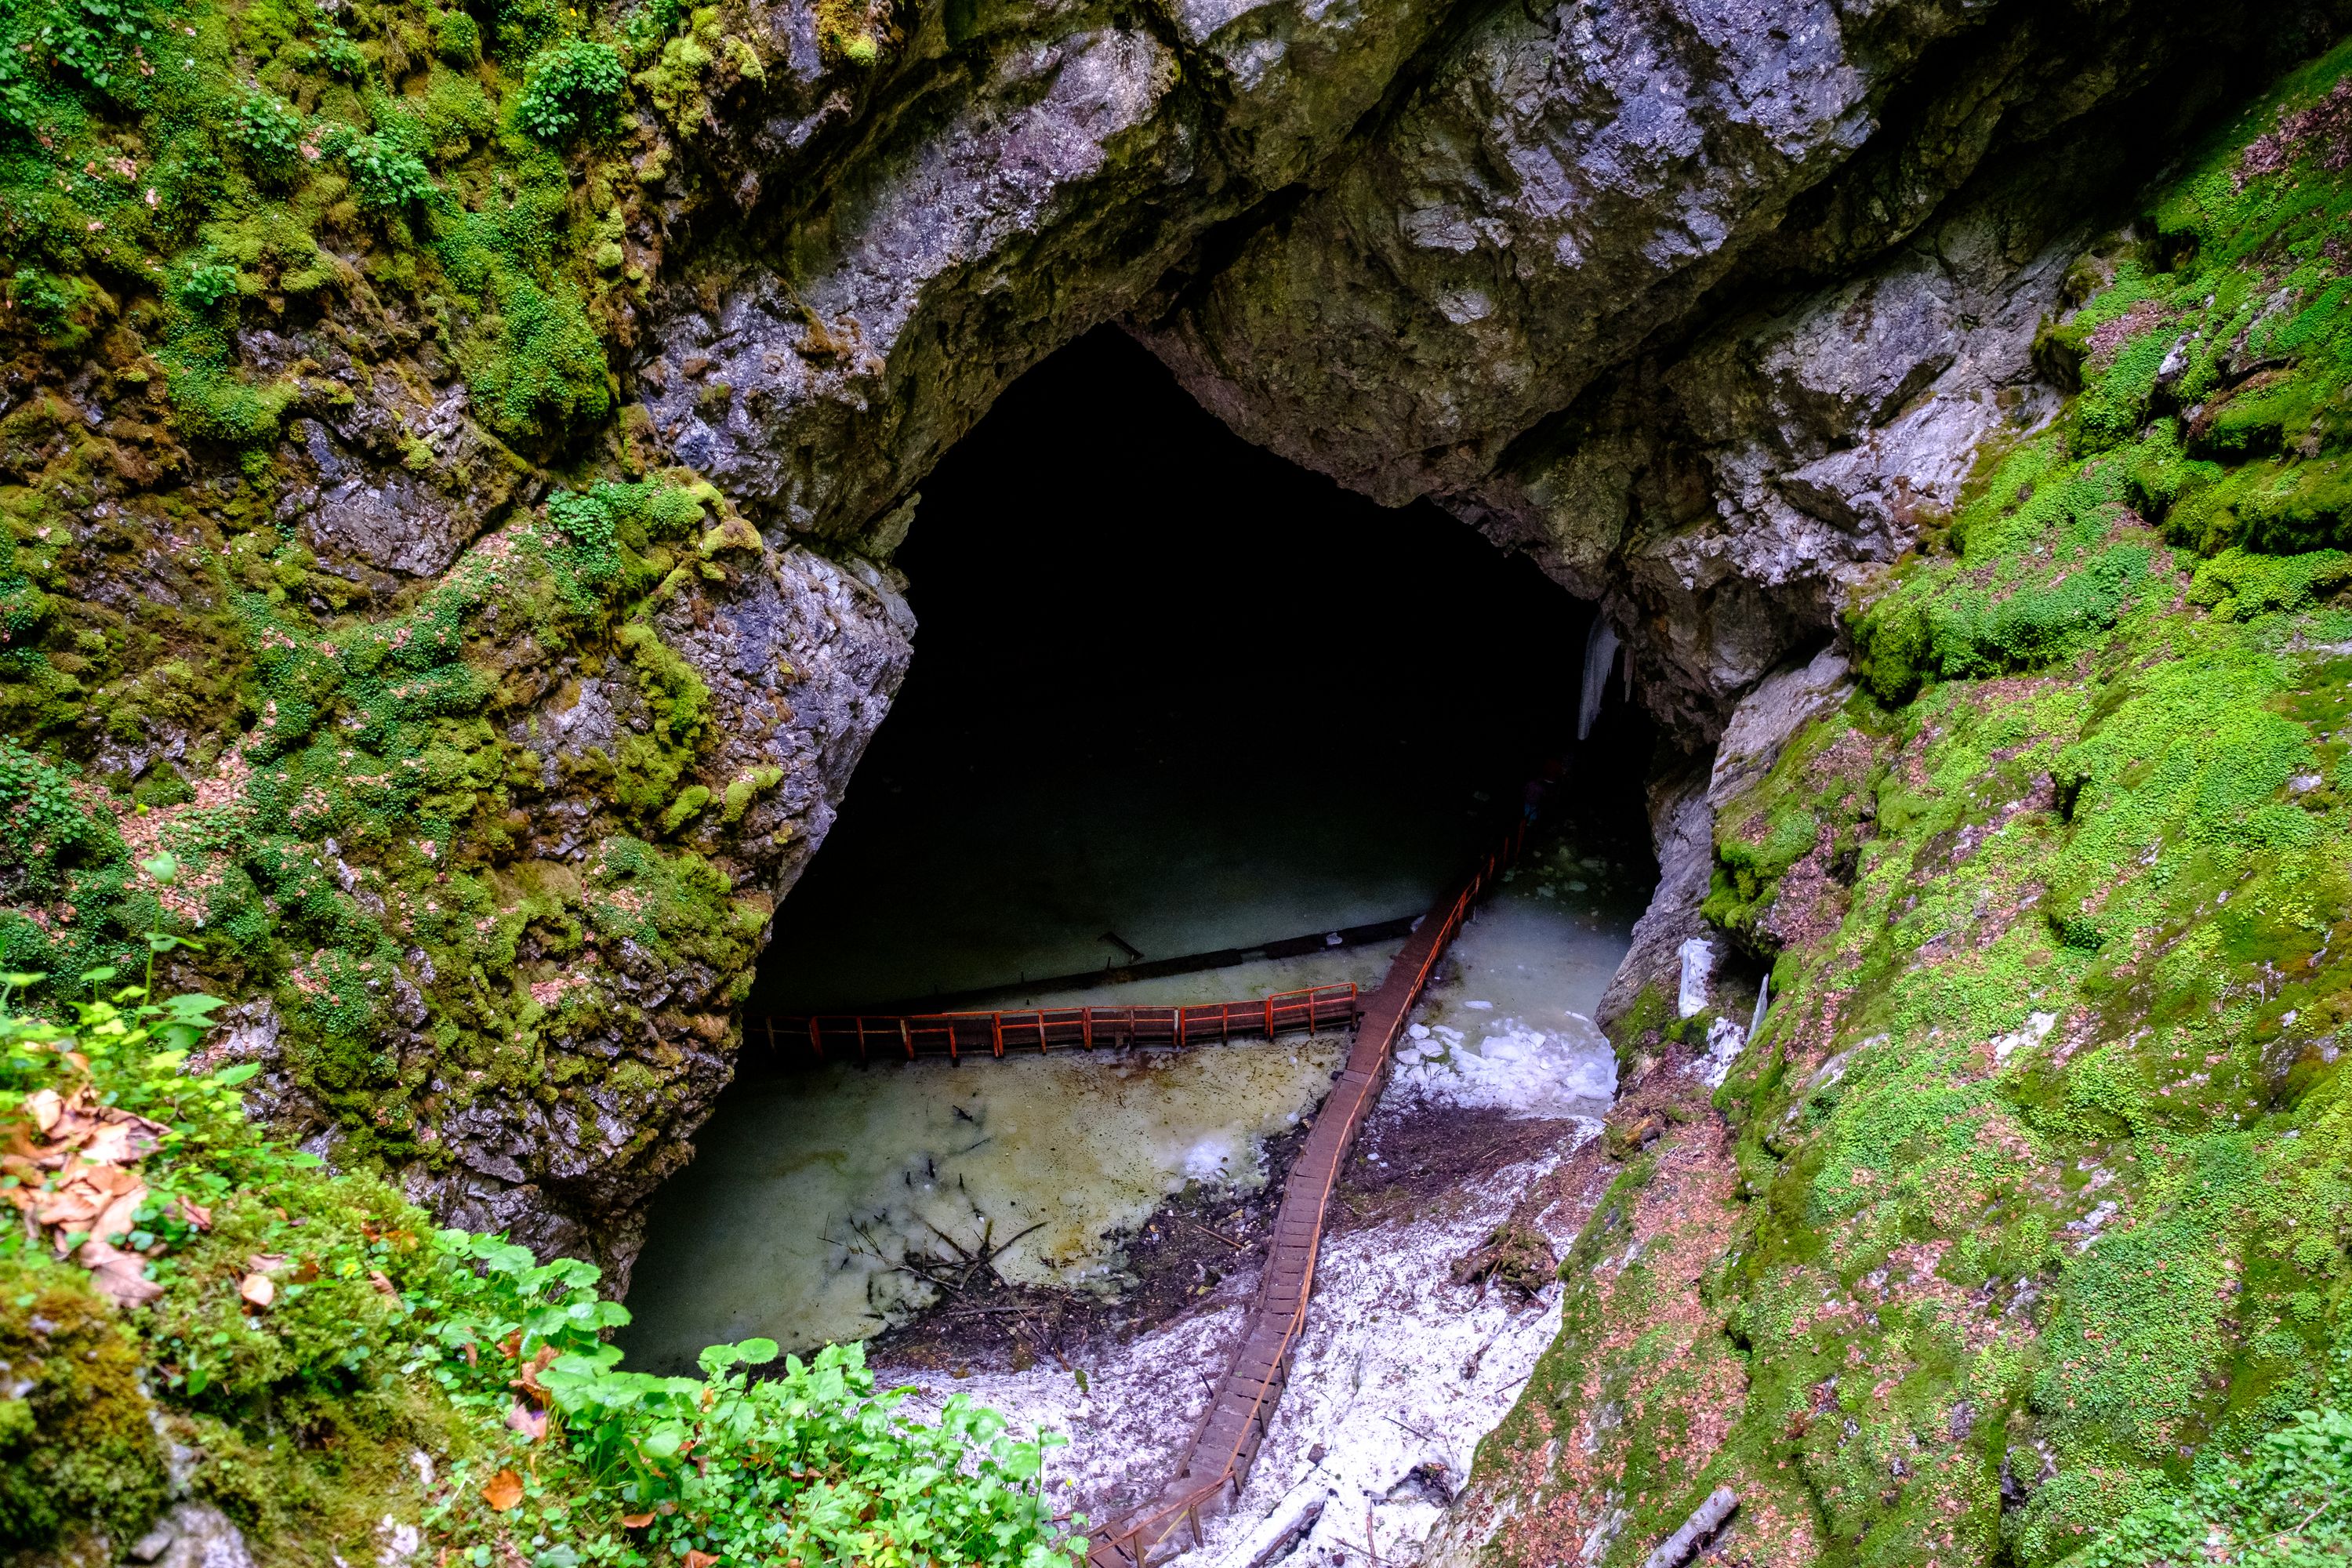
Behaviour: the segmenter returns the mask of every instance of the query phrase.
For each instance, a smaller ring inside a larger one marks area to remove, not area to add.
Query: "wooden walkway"
[[[747,1020],[747,1030],[762,1031],[772,1053],[806,1062],[914,1060],[919,1058],[1001,1059],[1010,1054],[1150,1046],[1176,1047],[1352,1027],[1362,1010],[1357,984],[1343,983],[1241,1001],[1178,1005],[1069,1006],[981,1012],[766,1016]]]
[[[1267,1431],[1307,1311],[1326,1213],[1339,1174],[1385,1082],[1396,1040],[1447,945],[1478,900],[1522,849],[1528,827],[1523,821],[1462,885],[1428,912],[1363,1006],[1359,1030],[1348,1059],[1286,1180],[1261,1285],[1233,1357],[1178,1471],[1154,1503],[1101,1530],[1091,1541],[1089,1568],[1150,1568],[1201,1542],[1204,1519],[1221,1511],[1237,1498]]]

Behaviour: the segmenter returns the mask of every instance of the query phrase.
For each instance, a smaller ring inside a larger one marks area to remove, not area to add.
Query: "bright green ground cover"
[[[2352,616],[2333,597],[2351,578],[2352,255],[2345,249],[2352,107],[2342,51],[2305,72],[2160,195],[2137,234],[2077,269],[2084,302],[2044,342],[2082,389],[2061,425],[1996,460],[1953,525],[1948,552],[1916,560],[1854,625],[1865,692],[1801,743],[1724,824],[1716,913],[1772,952],[1771,930],[1804,923],[1783,899],[1828,900],[1834,936],[1778,952],[1785,1005],[1719,1102],[1735,1116],[1755,1210],[1731,1281],[1754,1384],[1742,1442],[1806,1489],[1834,1561],[1912,1562],[1919,1540],[1948,1541],[1964,1560],[2119,1563],[2160,1562],[2191,1538],[2204,1561],[2340,1561],[2352,1505],[2328,1506],[2352,1475],[2336,1365],[2352,1282],[2352,1111],[2337,1058],[2352,1042],[2352,833],[2344,773],[2352,710]],[[1844,856],[1845,878],[1791,879]]]
[[[1042,1500],[1045,1446],[1014,1439],[994,1415],[952,1399],[937,1426],[915,1423],[894,1409],[904,1393],[877,1390],[857,1347],[826,1349],[807,1365],[760,1340],[706,1352],[703,1378],[657,1378],[622,1371],[601,1335],[628,1314],[595,1295],[596,1268],[568,1259],[544,1265],[499,1239],[443,1230],[371,1176],[332,1174],[246,1121],[236,1086],[251,1068],[190,1073],[186,1058],[215,1002],[195,997],[149,1007],[137,988],[82,1006],[70,1028],[19,1017],[0,994],[0,1140],[32,1147],[32,1095],[79,1089],[170,1129],[141,1163],[148,1196],[116,1245],[145,1252],[157,1300],[120,1309],[93,1289],[85,1268],[12,1223],[0,1235],[0,1553],[55,1552],[111,1562],[173,1495],[166,1447],[187,1450],[186,1494],[226,1510],[266,1562],[372,1562],[390,1542],[383,1520],[425,1527],[419,1562],[563,1568],[677,1562],[698,1551],[726,1563],[994,1564],[1045,1568],[1083,1550]],[[278,1283],[266,1304],[240,1292],[260,1259]],[[47,1180],[11,1167],[0,1194]]]
[[[1571,1258],[1570,1328],[1482,1464],[1536,1461],[1595,1510],[1622,1507],[1601,1560],[1635,1563],[1719,1480],[1735,1484],[1759,1561],[1867,1565],[2318,1563],[2352,1555],[2352,51],[2339,50],[2285,84],[2152,198],[2152,216],[2076,268],[2071,312],[2043,334],[2044,363],[2080,386],[2062,421],[1986,460],[1948,535],[1902,565],[1853,617],[1860,690],[1723,814],[1709,916],[1772,968],[1774,1012],[1715,1100],[1732,1128],[1721,1188],[1684,1176],[1679,1204],[1720,1190],[1717,1255],[1664,1264],[1711,1329],[1678,1338],[1603,1310],[1613,1299],[1672,1324],[1676,1296],[1643,1296],[1622,1229],[1664,1167],[1635,1159]]]

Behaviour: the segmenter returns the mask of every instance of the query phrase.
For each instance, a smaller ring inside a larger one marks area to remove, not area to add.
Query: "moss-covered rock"
[[[2155,198],[2156,221],[2093,258],[2091,296],[2044,337],[2080,390],[2051,428],[1986,458],[1943,552],[1906,560],[1851,619],[1863,689],[1722,806],[1709,916],[1774,963],[1772,1013],[1712,1098],[1659,1049],[1635,1091],[1706,1109],[1636,1155],[1577,1247],[1563,1334],[1510,1420],[1486,1448],[1457,1549],[1496,1562],[1637,1562],[1717,1483],[1740,1492],[1731,1555],[1783,1563],[2096,1563],[2328,1560],[2338,1526],[2229,1501],[2259,1472],[2296,1496],[2326,1496],[2329,1415],[2264,1448],[2298,1411],[2345,1407],[2338,1358],[2352,1329],[2352,1090],[2340,1066],[2352,979],[2340,942],[2352,915],[2352,822],[2340,792],[2352,694],[2352,580],[2324,505],[2347,391],[2332,300],[2344,291],[2346,54],[2296,78]]]
[[[152,1519],[168,1494],[163,1449],[142,1379],[143,1357],[139,1342],[119,1323],[115,1307],[71,1273],[0,1258],[0,1378],[6,1379],[0,1404],[0,1550],[48,1546],[79,1531],[96,1531],[121,1542],[132,1537]]]

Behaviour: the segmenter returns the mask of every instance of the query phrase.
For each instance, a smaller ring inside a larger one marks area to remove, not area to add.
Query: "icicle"
[[[1748,1038],[1753,1040],[1760,1030],[1768,1010],[1769,992],[1769,970],[1764,976],[1748,1032]]]
[[[1605,691],[1607,681],[1620,647],[1620,639],[1606,616],[1596,614],[1589,634],[1581,675],[1581,689],[1576,736],[1580,742],[1587,738],[1598,717]]]
[[[1683,942],[1678,950],[1680,967],[1678,989],[1678,1017],[1688,1018],[1706,1010],[1711,1001],[1711,981],[1716,963],[1716,956],[1712,942],[1705,937],[1693,937]]]

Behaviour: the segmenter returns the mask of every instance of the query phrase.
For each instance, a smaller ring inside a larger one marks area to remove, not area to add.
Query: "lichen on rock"
[[[2126,234],[2097,237],[2201,125],[2352,24],[2342,2],[2095,5],[1218,0],[445,6],[385,0],[28,0],[0,19],[0,941],[54,1009],[145,962],[159,932],[164,979],[241,997],[204,1060],[255,1064],[257,1104],[341,1167],[379,1170],[443,1217],[600,1261],[623,1288],[644,1210],[730,1073],[751,964],[908,668],[912,624],[893,567],[925,474],[1022,370],[1086,329],[1122,320],[1236,430],[1388,501],[1430,497],[1601,606],[1677,756],[1654,781],[1663,887],[1604,1010],[1639,1089],[1623,1118],[1624,1181],[1573,1258],[1570,1331],[1494,1445],[1462,1537],[1491,1557],[1628,1561],[1727,1476],[1759,1553],[1894,1562],[1914,1547],[2038,1565],[2197,1493],[2197,1468],[2284,1426],[2338,1319],[2336,1055],[2347,552],[2344,62],[2331,56],[2160,186]],[[1702,938],[1772,983],[1760,1036],[1733,1054],[1731,989],[1687,1018],[1665,1002],[1675,955]]]
[[[2059,417],[2042,432],[1984,447],[1942,548],[1913,555],[1860,595],[1848,621],[1860,683],[1719,800],[1708,919],[1771,968],[1771,1015],[1718,1092],[1682,1076],[1686,1121],[1633,1158],[1570,1259],[1568,1329],[1481,1459],[1474,1498],[1441,1559],[1635,1561],[1718,1483],[1740,1494],[1732,1551],[1770,1562],[2117,1563],[2341,1549],[2340,1523],[2273,1517],[2246,1489],[2261,1472],[2297,1497],[2328,1470],[2281,1471],[2264,1446],[2302,1410],[2342,1410],[2347,1201],[2341,1043],[2347,822],[2336,793],[2352,622],[2338,599],[2346,517],[2309,503],[2343,438],[2332,424],[2343,344],[2335,235],[2347,188],[2332,119],[2349,59],[2341,50],[2299,75],[2152,196],[2153,217],[2071,266],[2072,300],[2042,337],[2078,382]],[[1619,1026],[1655,1084],[1674,1085],[1690,1049],[1638,1010]],[[2277,413],[2267,439],[2231,447],[2208,434],[2240,396]]]

